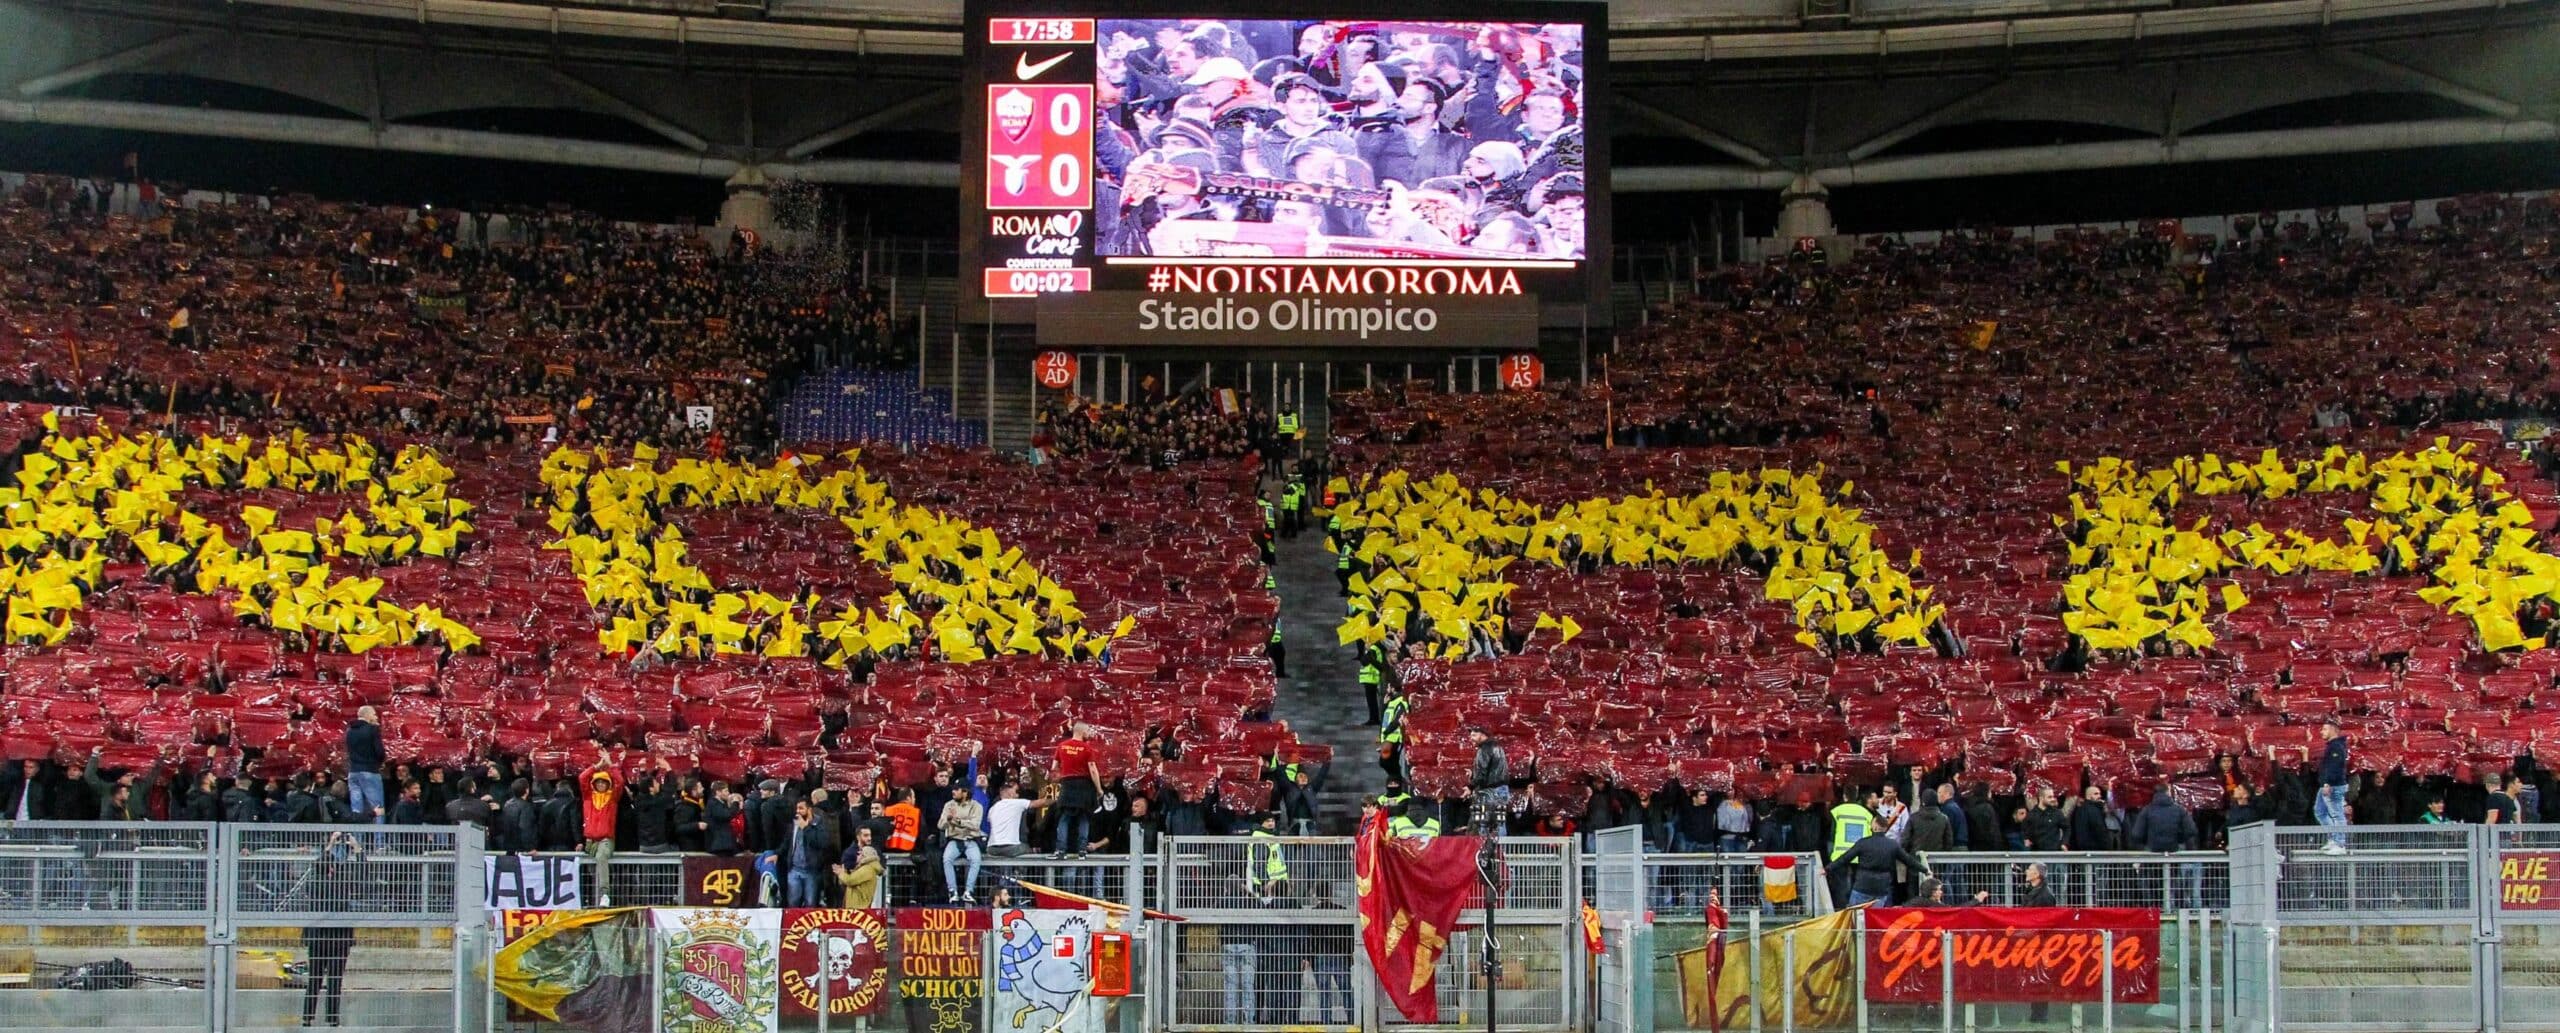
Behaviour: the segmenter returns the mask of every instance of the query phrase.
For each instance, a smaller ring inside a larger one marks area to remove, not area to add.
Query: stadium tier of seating
[[[911,373],[841,369],[821,372],[803,378],[781,402],[781,431],[787,441],[854,441],[966,447],[984,445],[983,424],[958,418],[952,411],[949,392],[920,387]]]
[[[1447,795],[1466,784],[1465,726],[1487,727],[1536,772],[1532,809],[1581,815],[1595,786],[1650,796],[1670,785],[1792,803],[1903,769],[1987,783],[1994,793],[2100,784],[2131,808],[2165,780],[2184,806],[2219,809],[2234,778],[2264,789],[2292,781],[2291,809],[2309,808],[2298,781],[2330,716],[2345,723],[2359,769],[2398,787],[2469,784],[2560,748],[2560,723],[2545,705],[2560,658],[2541,646],[2553,615],[2548,534],[2560,512],[2548,450],[2507,444],[2510,428],[2533,438],[2554,391],[2555,217],[2546,197],[2450,201],[2440,228],[2307,226],[2220,242],[2146,230],[2065,231],[2046,241],[1983,231],[1909,248],[1881,239],[1837,265],[1800,255],[1715,274],[1636,336],[1610,365],[1607,387],[1564,385],[1536,394],[1446,395],[1417,384],[1336,398],[1334,469],[1354,515],[1344,546],[1361,550],[1345,639],[1394,640],[1414,709],[1408,751],[1418,792]],[[2138,539],[2115,504],[2137,493],[2149,510]],[[2512,572],[2489,558],[2510,527]],[[2368,820],[2417,808],[2377,799]]]
[[[860,295],[797,284],[785,257],[734,253],[563,214],[524,245],[456,249],[447,227],[406,212],[297,200],[174,210],[146,220],[68,210],[65,184],[37,177],[0,209],[10,251],[0,284],[0,379],[8,382],[5,566],[10,641],[0,672],[0,759],[51,762],[60,781],[94,752],[108,770],[188,773],[158,808],[188,814],[201,776],[287,779],[345,771],[344,731],[359,706],[377,708],[393,765],[557,778],[621,744],[634,759],[741,785],[762,777],[843,787],[910,786],[974,762],[1044,772],[1072,720],[1088,724],[1103,768],[1135,790],[1247,812],[1268,805],[1272,759],[1323,760],[1268,716],[1275,686],[1262,648],[1277,611],[1252,545],[1262,521],[1234,464],[1162,471],[1069,457],[1036,468],[980,450],[946,413],[875,415],[800,428],[795,437],[899,443],[778,447],[765,401],[817,333],[868,341],[878,328]],[[891,374],[836,373],[809,380],[811,390],[867,384],[902,408],[923,401]],[[716,405],[713,427],[689,426],[688,406]]]

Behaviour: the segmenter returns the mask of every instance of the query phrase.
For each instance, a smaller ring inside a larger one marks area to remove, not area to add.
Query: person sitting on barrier
[[[614,850],[617,820],[624,793],[624,781],[618,768],[623,752],[618,749],[602,755],[580,776],[585,788],[581,803],[584,846],[592,859],[599,906],[611,907],[609,869]]]
[[[982,844],[985,809],[973,799],[967,785],[953,784],[950,788],[950,800],[941,809],[937,829],[943,841],[942,866],[950,903],[975,905],[974,888],[984,862],[984,852]],[[964,855],[967,859],[966,880],[960,879],[956,864]]]
[[[1848,907],[1871,903],[1889,903],[1897,863],[1925,876],[1932,871],[1926,861],[1912,854],[1880,828],[1871,826],[1869,831],[1827,865],[1827,873],[1847,876],[1849,890]]]

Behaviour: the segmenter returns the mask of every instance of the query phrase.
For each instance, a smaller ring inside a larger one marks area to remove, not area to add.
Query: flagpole
[[[1488,835],[1479,849],[1479,867],[1486,883],[1484,904],[1485,922],[1480,953],[1486,988],[1485,1033],[1496,1033],[1498,1025],[1498,988],[1501,964],[1498,954],[1498,942],[1495,931],[1499,896],[1496,873],[1500,860],[1498,842]]]

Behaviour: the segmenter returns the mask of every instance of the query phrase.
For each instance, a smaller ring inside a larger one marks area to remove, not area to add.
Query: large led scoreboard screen
[[[1586,302],[1606,251],[1606,144],[1591,103],[1600,97],[1603,4],[1426,2],[1358,13],[1272,3],[1264,13],[1200,12],[1135,0],[1106,11],[973,3],[967,15],[970,75],[962,200],[964,278],[977,277],[971,301],[1101,292],[1533,295],[1550,302]]]

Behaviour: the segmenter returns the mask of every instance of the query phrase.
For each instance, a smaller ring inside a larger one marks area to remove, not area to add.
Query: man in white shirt
[[[1027,815],[1031,805],[1019,797],[1018,786],[1008,782],[999,789],[999,798],[987,810],[988,830],[987,853],[996,857],[1020,857],[1026,852],[1024,834]]]
[[[1879,821],[1887,835],[1897,842],[1907,842],[1910,808],[1900,800],[1898,788],[1890,784],[1883,787],[1881,800],[1876,809],[1879,817]]]

